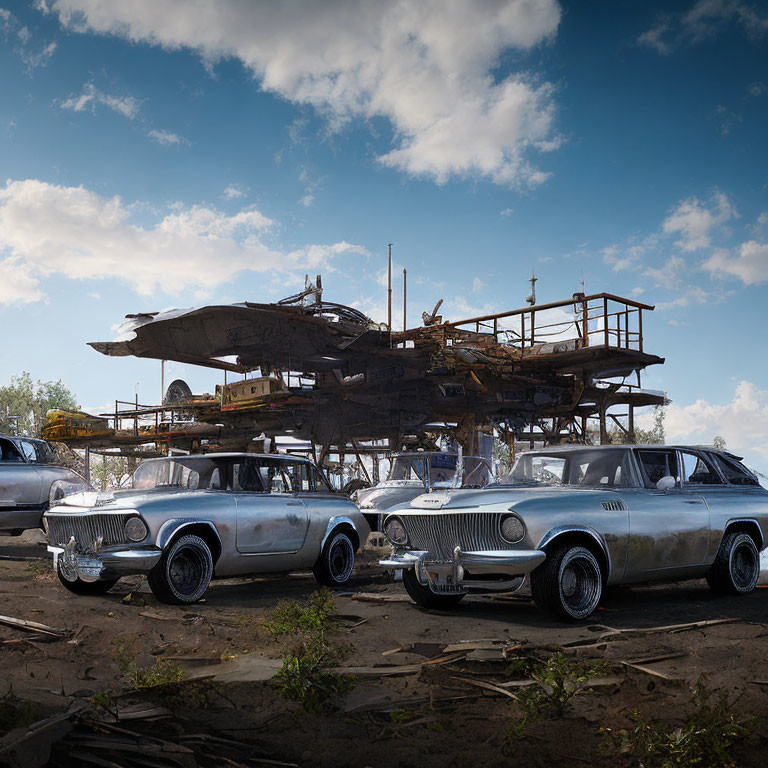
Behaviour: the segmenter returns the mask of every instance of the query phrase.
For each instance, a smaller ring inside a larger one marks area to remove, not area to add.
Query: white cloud
[[[148,136],[154,141],[159,144],[167,146],[172,145],[189,144],[188,140],[185,139],[177,134],[168,131],[152,129],[148,132]]]
[[[229,184],[221,195],[228,200],[232,200],[244,197],[246,193],[242,186],[237,184]]]
[[[637,244],[633,245],[629,244],[621,246],[615,244],[603,249],[600,253],[602,254],[604,263],[611,266],[614,271],[624,271],[630,269],[636,269],[640,266],[647,251],[647,246]]]
[[[768,244],[760,243],[753,240],[742,243],[734,254],[725,249],[717,249],[704,264],[704,268],[714,273],[724,273],[737,277],[746,285],[760,284],[768,281]]]
[[[668,443],[711,444],[714,436],[720,435],[725,438],[728,449],[738,454],[760,455],[764,467],[768,454],[768,445],[764,437],[768,432],[768,390],[760,390],[754,383],[742,380],[737,386],[730,402],[714,403],[700,399],[689,405],[678,405],[674,403],[666,407],[665,426],[666,439]]]
[[[353,119],[387,118],[393,128],[395,147],[378,158],[382,164],[443,183],[451,176],[482,175],[504,185],[536,186],[548,178],[530,159],[531,153],[556,149],[561,139],[553,133],[554,107],[552,86],[521,69],[498,81],[493,75],[503,53],[513,49],[518,56],[554,37],[562,14],[556,0],[470,0],[447,3],[437,0],[379,2],[375,0],[313,2],[306,0],[275,4],[221,0],[215,4],[168,0],[162,3],[146,0],[118,4],[107,0],[52,0],[48,7],[68,29],[118,35],[132,41],[195,50],[209,62],[228,56],[237,57],[260,81],[262,88],[298,104],[310,105],[327,117],[333,130]]]
[[[659,268],[649,267],[645,269],[644,274],[652,279],[657,286],[669,290],[675,289],[679,285],[681,277],[687,267],[685,260],[678,256],[670,256]]]
[[[668,54],[681,45],[695,44],[714,37],[729,23],[738,25],[751,40],[760,40],[768,31],[768,16],[755,9],[755,4],[741,0],[698,0],[687,11],[680,13],[665,14],[655,26],[639,36],[638,43],[651,47],[661,54]]]
[[[703,203],[695,196],[682,201],[663,223],[663,229],[666,234],[674,234],[679,233],[681,237],[675,244],[684,251],[690,252],[708,247],[711,242],[711,235],[713,228],[739,216],[726,195],[717,192],[707,204]]]
[[[686,307],[692,305],[698,305],[707,303],[711,295],[699,287],[693,287],[688,289],[681,295],[672,300],[665,302],[660,302],[656,304],[656,309],[663,311],[671,309]]]
[[[286,254],[268,247],[260,238],[274,223],[254,208],[246,208],[230,216],[208,206],[176,206],[153,226],[139,226],[131,221],[132,208],[118,197],[106,198],[84,188],[57,186],[36,180],[8,181],[0,191],[0,284],[0,302],[37,301],[44,297],[39,280],[56,274],[71,279],[116,279],[128,283],[138,294],[149,295],[158,291],[176,295],[187,289],[210,288],[228,282],[241,271],[285,273],[307,269],[330,268],[333,260],[344,255],[368,254],[363,247],[345,242],[328,245],[310,245]]]
[[[472,293],[477,294],[482,292],[485,287],[485,282],[478,277],[474,277],[472,284]]]
[[[0,304],[30,303],[42,300],[44,295],[40,288],[39,283],[29,267],[17,258],[10,257],[0,261]]]
[[[132,120],[137,116],[140,108],[140,103],[132,96],[117,97],[100,91],[91,83],[87,83],[84,87],[82,93],[78,95],[71,95],[65,100],[60,103],[61,108],[80,113],[86,109],[95,110],[96,105],[103,105],[123,116]]]
[[[14,33],[17,43],[12,50],[19,56],[29,72],[46,65],[57,49],[57,42],[51,42],[40,48],[32,48],[33,36],[27,26],[19,26],[19,22],[12,12],[0,7],[0,34],[7,39]]]

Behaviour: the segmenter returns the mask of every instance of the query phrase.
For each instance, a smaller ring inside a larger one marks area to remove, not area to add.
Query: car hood
[[[360,510],[386,510],[394,506],[405,503],[421,495],[425,495],[423,485],[376,486],[359,492],[357,502]]]
[[[182,497],[187,501],[206,493],[204,490],[199,491],[195,490],[179,489],[170,490],[166,489],[140,490],[131,489],[114,492],[107,492],[85,491],[69,495],[60,500],[55,507],[51,507],[51,511],[74,511],[78,509],[90,509],[97,508],[106,512],[119,509],[136,509],[141,507]]]
[[[511,506],[530,501],[544,501],[548,499],[562,499],[564,495],[577,496],[585,500],[590,496],[605,500],[616,496],[615,489],[594,487],[584,488],[568,486],[529,486],[503,486],[481,489],[462,489],[439,491],[419,495],[411,501],[410,507],[397,512],[421,513],[425,510],[439,510],[462,509],[500,505]]]

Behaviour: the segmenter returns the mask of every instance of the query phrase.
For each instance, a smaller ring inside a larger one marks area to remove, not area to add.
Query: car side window
[[[262,492],[269,489],[269,486],[264,484],[262,476],[261,470],[266,470],[266,467],[260,467],[253,458],[246,458],[240,462],[233,465],[233,482],[232,486],[234,491],[257,492]]]
[[[322,473],[316,467],[312,466],[310,468],[310,472],[314,480],[315,490],[319,492],[325,492],[323,493],[333,492],[333,488],[329,484]]]
[[[723,485],[722,481],[715,470],[704,457],[693,453],[686,452],[682,452],[682,478],[684,485]]]
[[[0,442],[0,461],[7,462],[21,462],[22,458],[14,445],[9,440],[1,439]]]
[[[725,456],[717,454],[712,454],[712,459],[725,477],[728,483],[736,485],[742,485],[759,486],[758,480],[748,472],[740,463]]]
[[[659,480],[663,477],[667,476],[671,476],[679,480],[676,451],[672,450],[638,450],[637,454],[642,472],[643,476],[643,481],[646,487],[655,489]]]
[[[37,452],[35,446],[32,442],[24,440],[20,440],[19,443],[22,453],[26,461],[32,462],[36,462],[38,459]]]
[[[297,462],[293,463],[287,462],[284,465],[284,474],[288,477],[290,484],[290,490],[294,492],[314,492],[316,490],[314,479],[310,472],[310,466],[303,462]]]

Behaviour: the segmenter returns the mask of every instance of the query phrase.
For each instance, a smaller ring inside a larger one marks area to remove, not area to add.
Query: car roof
[[[193,454],[163,457],[157,457],[145,460],[146,461],[175,460],[227,458],[225,459],[250,457],[255,458],[267,458],[285,461],[291,461],[307,463],[311,463],[309,459],[302,457],[285,454],[270,454],[258,453],[236,452],[213,452],[202,454]]]
[[[708,445],[653,444],[615,444],[595,445],[572,444],[552,446],[538,449],[521,451],[520,454],[551,453],[565,453],[578,450],[596,450],[605,451],[627,449],[652,449],[697,450],[724,455],[740,461],[740,457],[731,452]]]

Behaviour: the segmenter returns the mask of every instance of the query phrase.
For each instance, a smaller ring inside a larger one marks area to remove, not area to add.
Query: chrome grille
[[[46,517],[48,528],[48,535],[50,543],[60,546],[66,546],[73,535],[76,541],[78,551],[93,551],[95,547],[95,541],[102,536],[102,546],[107,546],[126,543],[124,525],[127,519],[133,515],[129,513],[73,514],[54,515],[49,513]]]
[[[507,549],[511,546],[500,537],[500,521],[507,513],[459,513],[457,514],[413,515],[404,515],[400,518],[408,534],[410,547],[416,550],[427,551],[433,560],[449,560],[453,558],[453,550],[458,546],[463,551],[477,551]]]

